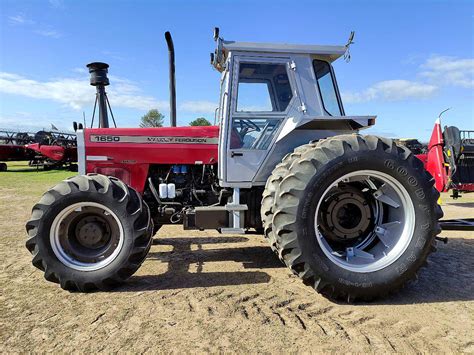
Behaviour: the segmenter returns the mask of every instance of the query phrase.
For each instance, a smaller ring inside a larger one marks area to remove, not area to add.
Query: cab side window
[[[337,93],[336,83],[329,63],[325,61],[315,59],[313,62],[313,66],[316,78],[319,91],[324,108],[327,113],[332,116],[342,116],[342,106],[338,98]]]
[[[282,121],[282,113],[286,111],[292,98],[293,94],[288,75],[286,63],[254,63],[248,62],[239,64],[239,74],[237,88],[237,99],[232,125],[230,144],[230,149],[241,149],[264,150],[268,149]]]
[[[288,106],[293,96],[285,64],[240,63],[236,112],[284,112]]]

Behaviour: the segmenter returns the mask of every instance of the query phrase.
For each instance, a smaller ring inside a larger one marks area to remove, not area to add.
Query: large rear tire
[[[279,185],[283,178],[288,174],[290,166],[296,159],[300,158],[302,153],[308,149],[314,147],[316,143],[310,143],[297,147],[292,153],[288,153],[282,160],[282,162],[278,164],[272,172],[271,176],[267,180],[266,185],[262,196],[261,213],[263,229],[263,234],[267,239],[272,250],[278,255],[277,241],[273,232],[273,208],[276,194],[278,194],[279,189]]]
[[[151,221],[149,208],[138,193],[118,179],[95,174],[72,177],[63,181],[45,193],[37,204],[33,207],[31,219],[26,224],[28,235],[26,246],[33,256],[33,265],[43,271],[46,279],[52,282],[59,283],[63,289],[85,291],[109,289],[123,282],[139,268],[150,249],[153,226]]]
[[[424,169],[422,164],[408,149],[398,146],[391,140],[372,136],[344,135],[329,138],[306,150],[288,167],[288,171],[278,184],[278,193],[274,195],[272,226],[274,245],[285,264],[308,285],[329,298],[350,301],[358,299],[369,300],[384,296],[400,288],[408,281],[414,278],[419,268],[425,264],[429,253],[435,250],[435,236],[441,231],[438,220],[443,214],[437,202],[439,194],[433,186],[434,180]]]

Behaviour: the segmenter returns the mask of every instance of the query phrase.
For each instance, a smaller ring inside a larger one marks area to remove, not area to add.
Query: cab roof
[[[225,40],[219,36],[219,29],[215,27],[214,36],[214,40],[216,41],[217,47],[214,53],[211,53],[211,63],[218,71],[222,72],[225,68],[225,63],[231,52],[261,53],[274,54],[287,54],[310,55],[321,57],[328,62],[332,62],[347,53],[350,45],[354,36],[354,32],[352,32],[346,45],[306,45],[279,43],[267,43],[245,42],[240,42]]]
[[[278,53],[299,54],[303,54],[318,55],[326,57],[331,63],[345,54],[347,50],[347,46],[325,45],[300,45],[296,44],[274,43],[238,42],[222,40],[222,48],[227,52],[233,51],[246,52]]]

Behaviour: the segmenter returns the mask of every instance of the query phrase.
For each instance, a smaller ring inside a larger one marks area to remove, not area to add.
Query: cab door
[[[221,156],[225,157],[225,164],[221,182],[225,186],[250,186],[257,172],[273,144],[295,98],[293,73],[289,68],[290,58],[274,58],[243,56],[236,56],[233,61],[232,80],[230,87],[230,98],[229,113],[226,126],[222,134],[225,134],[225,150]]]
[[[221,87],[220,92],[220,96],[218,114],[219,135],[218,156],[219,163],[218,168],[218,177],[221,184],[225,181],[226,162],[226,133],[228,129],[228,121],[227,119],[229,110],[230,102],[229,98],[230,90],[230,86],[229,71],[225,70],[222,74],[220,83]],[[227,60],[229,61],[227,65],[230,65],[231,61],[231,57]]]

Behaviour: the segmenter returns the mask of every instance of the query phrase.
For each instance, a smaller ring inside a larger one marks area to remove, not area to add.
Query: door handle
[[[239,152],[236,152],[232,151],[231,153],[231,157],[233,158],[237,156],[243,156],[243,153]]]

